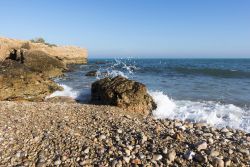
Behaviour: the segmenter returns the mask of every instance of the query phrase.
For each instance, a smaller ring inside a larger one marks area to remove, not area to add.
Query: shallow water
[[[150,93],[158,104],[158,108],[152,113],[158,118],[166,118],[186,120],[194,122],[206,122],[219,127],[229,126],[230,127],[242,129],[250,132],[250,59],[121,59],[117,60],[111,59],[91,59],[87,65],[72,65],[73,71],[66,74],[64,78],[55,79],[59,83],[66,89],[62,92],[56,92],[51,96],[70,96],[85,102],[89,100],[91,83],[100,78],[107,76],[111,76],[122,75],[146,84]],[[88,77],[84,75],[91,70],[98,70],[98,77]]]

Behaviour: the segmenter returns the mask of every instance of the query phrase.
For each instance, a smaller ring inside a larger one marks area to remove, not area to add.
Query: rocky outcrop
[[[70,63],[86,63],[87,59],[87,53],[86,49],[79,48],[66,46],[67,47],[60,47],[43,42],[43,43],[27,41],[18,40],[5,38],[0,38],[0,100],[18,100],[39,101],[43,101],[45,97],[57,90],[61,90],[62,88],[52,81],[50,78],[55,77],[62,75],[65,70],[67,70],[66,65]],[[59,101],[57,99],[52,101]]]
[[[35,71],[28,67],[23,64],[13,60],[5,60],[4,62],[0,63],[0,100],[14,100],[37,101],[41,101],[47,96],[57,90],[61,90],[63,89],[51,80],[49,79],[42,73]]]
[[[78,64],[83,64],[87,62],[87,50],[83,48],[70,46],[59,46],[51,45],[44,43],[36,43],[28,41],[22,40],[18,40],[6,38],[1,38],[0,36],[0,62],[5,60],[11,53],[14,49],[16,50],[25,49],[28,54],[31,52],[37,51],[41,51],[52,57],[56,58],[60,60],[66,64],[73,64],[71,63]]]
[[[118,76],[114,78],[105,78],[97,81],[92,84],[91,94],[91,98],[92,102],[102,104],[112,105],[120,107],[132,112],[145,114],[149,114],[152,110],[156,108],[156,105],[151,96],[147,93],[147,89],[145,85],[141,83],[131,80],[125,78],[120,76]]]

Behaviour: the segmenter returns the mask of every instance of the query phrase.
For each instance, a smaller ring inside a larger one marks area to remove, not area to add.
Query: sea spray
[[[64,96],[71,97],[75,99],[78,97],[79,93],[79,92],[72,90],[74,89],[64,84],[59,84],[62,88],[63,86],[63,90],[61,91],[56,91],[50,95],[45,98],[50,98],[58,96]]]
[[[179,100],[174,100],[170,98],[165,94],[161,92],[152,92],[151,90],[150,94],[153,98],[157,105],[157,109],[152,112],[153,116],[159,119],[166,119],[164,118],[173,119],[177,119],[185,121],[196,122],[200,122],[207,123],[214,126],[219,127],[229,127],[238,129],[242,129],[249,132],[250,130],[248,117],[250,112],[243,109],[232,104],[222,104],[217,102],[211,101],[195,102],[191,101]]]

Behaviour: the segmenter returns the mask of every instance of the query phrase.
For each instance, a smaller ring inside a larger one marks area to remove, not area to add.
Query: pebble
[[[195,155],[195,153],[193,151],[189,150],[184,153],[184,158],[188,160],[192,160]]]
[[[61,164],[61,160],[59,159],[57,159],[54,163],[54,165],[58,166],[59,165]]]
[[[158,161],[162,159],[162,155],[160,154],[155,154],[154,156],[153,154],[153,159],[154,161]]]
[[[106,136],[104,135],[102,135],[98,138],[101,140],[105,140],[106,138]]]
[[[214,167],[224,167],[224,161],[221,159],[217,157],[213,159],[212,164]]]
[[[169,148],[165,147],[162,152],[164,153],[162,154],[167,154],[168,153],[168,149]]]
[[[221,131],[222,133],[226,133],[230,131],[226,128],[222,128]]]
[[[218,153],[220,152],[214,149],[212,149],[211,148],[210,153],[209,155],[213,157],[215,157],[219,156],[220,153]]]
[[[123,157],[123,160],[127,163],[131,162],[130,161],[130,157]]]
[[[170,150],[167,154],[167,159],[171,162],[173,162],[174,161],[176,157],[176,153],[175,150]]]
[[[239,148],[239,152],[240,152],[244,155],[249,156],[249,151],[250,150],[241,148],[240,150]]]
[[[120,129],[118,129],[117,132],[118,133],[120,134],[124,132]]]
[[[205,141],[201,141],[195,144],[197,151],[199,151],[207,149],[207,143]]]
[[[88,154],[90,150],[90,148],[88,146],[83,152],[86,154]]]

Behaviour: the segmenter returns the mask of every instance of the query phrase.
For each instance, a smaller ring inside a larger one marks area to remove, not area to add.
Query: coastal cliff
[[[53,45],[46,43],[41,43],[32,41],[22,40],[12,39],[8,38],[0,37],[0,61],[4,61],[10,54],[13,49],[17,50],[24,49],[28,52],[40,51],[44,52],[50,56],[58,59],[63,61],[66,64],[83,64],[87,63],[87,59],[88,55],[87,49],[73,46],[59,46]]]

